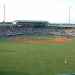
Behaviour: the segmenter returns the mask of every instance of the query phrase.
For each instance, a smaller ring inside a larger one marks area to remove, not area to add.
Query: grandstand
[[[62,24],[50,23],[46,21],[32,21],[28,20],[30,21],[26,20],[28,21],[24,20],[17,20],[13,22],[1,22],[0,25],[0,36],[10,36],[25,35],[54,35],[61,36],[68,35],[75,36],[75,24]]]
[[[37,34],[38,35],[43,34],[47,34],[48,22],[44,21],[16,21],[14,22],[1,22],[0,25],[0,36],[11,36],[24,35],[33,35]]]
[[[56,32],[53,32],[53,34],[58,35],[66,35],[75,36],[75,24],[50,24],[49,26],[50,28],[52,26],[54,30]],[[52,29],[52,28],[51,28],[51,29]]]

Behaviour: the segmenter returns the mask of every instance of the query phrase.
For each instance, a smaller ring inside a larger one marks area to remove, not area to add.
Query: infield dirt
[[[64,44],[69,42],[73,40],[71,39],[69,39],[65,37],[61,37],[50,39],[34,39],[27,37],[18,37],[14,38],[10,38],[10,41],[17,43],[21,43],[30,44]]]

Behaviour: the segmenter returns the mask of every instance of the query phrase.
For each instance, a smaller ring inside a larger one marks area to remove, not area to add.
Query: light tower
[[[3,22],[5,22],[6,18],[6,13],[5,10],[6,12],[5,8],[6,8],[4,3],[3,6]]]
[[[70,17],[71,19],[70,15],[71,11],[70,13],[71,7],[69,7],[69,19],[68,17],[69,21],[69,26],[70,24],[70,20],[71,22]]]

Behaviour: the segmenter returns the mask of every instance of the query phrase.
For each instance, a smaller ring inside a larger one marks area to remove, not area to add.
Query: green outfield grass
[[[12,42],[11,42],[8,40],[4,38],[1,38],[0,41],[0,75],[57,75],[59,73],[71,73],[73,72],[74,74],[75,70],[75,39],[74,39],[69,43],[64,44],[60,45],[55,44],[45,45],[38,45],[19,43],[20,44]],[[67,57],[69,58],[67,58],[68,62],[67,64],[64,64],[65,57]],[[70,58],[70,56],[71,56],[73,57]]]

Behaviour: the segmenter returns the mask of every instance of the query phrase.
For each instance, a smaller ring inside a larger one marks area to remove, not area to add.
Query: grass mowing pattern
[[[75,56],[75,41],[74,39],[71,43],[60,45],[55,45],[57,44],[51,45],[52,44],[48,45],[38,45],[28,44],[24,44],[20,43],[22,44],[13,43],[5,39],[4,38],[2,42],[2,38],[0,41],[0,72],[1,70],[0,75],[56,75],[57,73],[70,72],[75,72],[75,58],[74,60]],[[74,58],[70,61],[69,59],[69,62],[66,66],[64,63],[65,56],[71,56]]]

